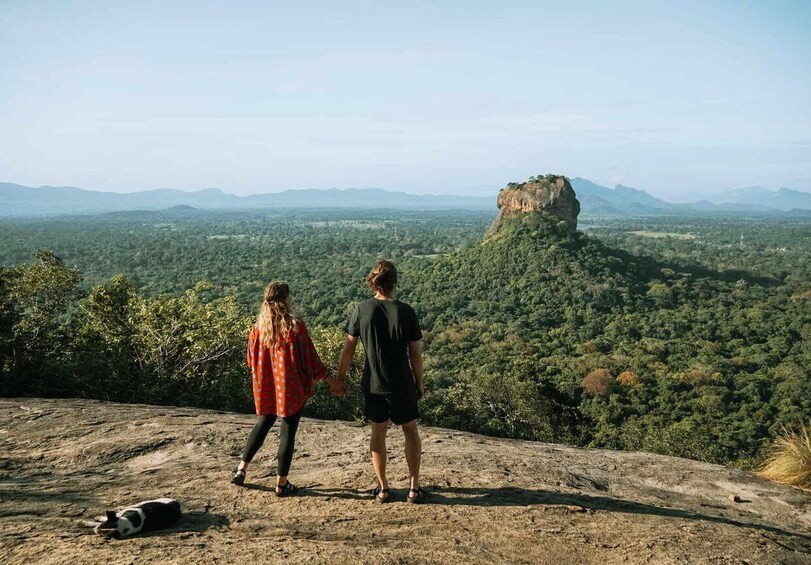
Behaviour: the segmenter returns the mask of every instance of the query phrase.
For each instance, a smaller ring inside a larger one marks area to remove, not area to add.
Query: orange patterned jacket
[[[328,372],[318,355],[303,320],[296,319],[294,330],[290,332],[285,343],[273,348],[268,348],[261,344],[259,327],[253,326],[249,338],[247,352],[247,363],[251,370],[255,406],[257,415],[274,415],[283,417],[295,415],[302,409],[308,397],[313,394],[315,381],[326,379]]]

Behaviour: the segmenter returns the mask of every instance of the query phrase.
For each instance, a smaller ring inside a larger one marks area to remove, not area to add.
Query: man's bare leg
[[[385,490],[389,488],[386,473],[387,453],[386,442],[386,438],[388,427],[388,421],[380,423],[372,423],[370,447],[371,456],[374,469],[381,490]],[[388,492],[377,495],[382,499],[388,498]]]
[[[421,461],[421,441],[418,428],[417,420],[416,419],[407,423],[402,426],[405,438],[405,455],[409,471],[410,482],[409,489],[420,489],[419,476]],[[409,493],[409,498],[413,498],[417,497],[417,493],[412,490]]]

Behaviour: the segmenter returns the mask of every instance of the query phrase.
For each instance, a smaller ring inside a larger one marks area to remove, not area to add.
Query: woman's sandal
[[[376,487],[373,491],[375,502],[380,503],[384,503],[388,502],[390,489],[388,488],[382,489],[384,488]],[[385,494],[385,497],[380,496],[381,494]]]
[[[292,495],[298,492],[298,488],[288,481],[285,485],[281,486],[276,485],[276,490],[275,492],[277,497],[283,497],[287,496]]]
[[[409,492],[407,498],[407,502],[416,504],[421,503],[425,500],[427,495],[426,491],[425,491],[420,487],[415,488],[409,488]],[[417,493],[413,496],[410,496],[412,493]]]
[[[244,484],[246,476],[246,469],[240,469],[238,466],[235,470],[233,475],[231,479],[231,483],[238,486],[242,486]]]

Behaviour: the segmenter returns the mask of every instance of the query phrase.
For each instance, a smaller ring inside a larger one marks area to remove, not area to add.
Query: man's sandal
[[[275,492],[277,497],[285,497],[294,494],[298,492],[298,488],[288,481],[282,486],[277,485]]]
[[[235,470],[233,475],[231,479],[231,483],[238,486],[242,486],[244,484],[246,476],[246,469],[240,469],[238,466]]]
[[[408,502],[416,504],[421,503],[426,499],[427,493],[420,487],[415,488],[409,488],[407,499]],[[417,493],[413,496],[411,496],[412,493]]]
[[[380,503],[384,503],[388,502],[390,489],[385,487],[385,489],[377,487],[373,491],[375,502]],[[380,496],[381,494],[385,494],[385,497]]]

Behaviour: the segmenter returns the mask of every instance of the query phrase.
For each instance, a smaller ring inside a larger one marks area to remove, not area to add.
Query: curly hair
[[[268,348],[272,348],[286,341],[291,332],[295,333],[296,329],[295,321],[287,305],[287,300],[290,295],[290,289],[288,283],[281,281],[273,281],[266,288],[264,292],[264,298],[261,305],[256,324],[259,329],[261,343]]]

